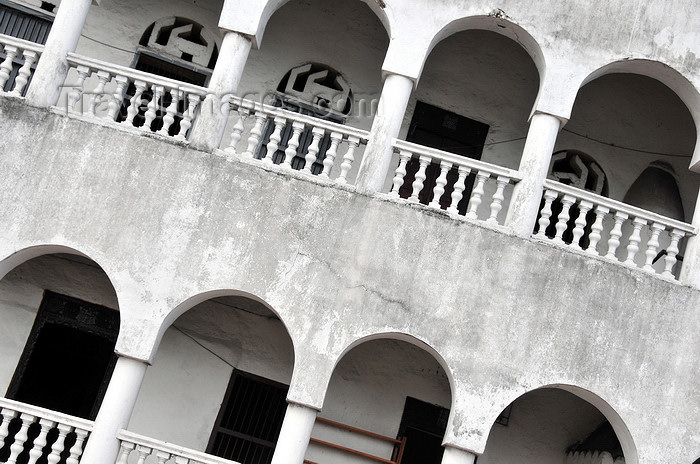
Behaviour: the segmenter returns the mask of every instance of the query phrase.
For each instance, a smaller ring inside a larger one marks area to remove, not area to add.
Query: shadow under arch
[[[258,26],[258,31],[257,35],[259,41],[260,40],[266,28],[268,22],[275,12],[291,0],[268,0],[262,11]],[[385,9],[381,8],[376,0],[356,0],[363,2],[370,8],[380,21],[386,30],[388,37],[391,37],[391,20]]]
[[[625,422],[616,410],[604,399],[595,393],[589,390],[575,385],[558,383],[553,383],[522,391],[520,391],[515,394],[508,396],[505,400],[495,404],[493,410],[497,410],[494,417],[504,410],[515,401],[531,392],[544,389],[556,389],[568,392],[583,400],[598,410],[606,419],[612,427],[620,443],[625,459],[626,464],[639,464],[638,451],[631,433]]]
[[[282,324],[290,340],[294,354],[296,364],[297,344],[288,326],[277,310],[262,299],[253,294],[243,291],[231,289],[219,289],[202,292],[186,299],[173,308],[165,317],[162,321],[158,330],[157,339],[152,353],[155,353],[167,329],[181,316],[201,303],[213,299],[223,297],[239,297],[248,299],[260,304],[272,313]]]
[[[545,78],[546,68],[546,60],[541,47],[535,38],[523,27],[505,18],[495,14],[463,17],[455,20],[446,25],[433,37],[425,54],[421,70],[436,45],[448,37],[462,31],[473,30],[481,30],[493,32],[511,39],[524,49],[531,58],[537,69],[539,77],[539,90],[532,108],[536,108]]]
[[[604,65],[589,74],[580,84],[579,90],[589,83],[605,75],[614,73],[629,74],[636,74],[655,79],[675,93],[680,99],[689,111],[695,123],[697,134],[694,152],[689,168],[695,171],[700,171],[700,91],[680,72],[663,62],[639,58],[633,58],[614,61]]]
[[[413,335],[402,332],[389,332],[380,332],[365,336],[355,340],[343,349],[343,350],[337,358],[333,366],[333,371],[337,367],[340,361],[353,349],[360,345],[370,341],[383,339],[392,340],[403,341],[420,348],[432,356],[445,371],[450,387],[452,394],[455,391],[454,380],[452,373],[447,363],[440,353],[426,342]]]

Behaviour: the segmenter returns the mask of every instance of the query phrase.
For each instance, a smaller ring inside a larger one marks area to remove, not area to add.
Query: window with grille
[[[267,464],[271,462],[286,410],[286,398],[288,386],[238,370],[234,370],[207,448],[207,453],[245,464]]]

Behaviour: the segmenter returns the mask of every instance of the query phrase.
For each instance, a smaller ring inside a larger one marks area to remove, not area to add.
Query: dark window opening
[[[406,441],[403,455],[402,464],[440,464],[444,450],[442,443],[449,416],[449,410],[411,397],[407,397],[398,435],[399,439],[405,437]]]
[[[56,7],[54,4],[44,1],[42,1],[40,8],[43,10],[53,13]]]
[[[110,379],[116,360],[114,350],[119,328],[119,313],[111,309],[52,292],[46,291],[27,342],[7,393],[8,398],[90,420],[95,418]]]
[[[236,370],[233,373],[207,448],[207,453],[245,464],[267,464],[271,462],[286,410],[286,398],[288,386],[257,376]]]
[[[410,142],[456,154],[469,158],[480,160],[489,128],[487,124],[459,115],[419,101],[418,100],[406,140]],[[419,201],[425,205],[433,200],[433,190],[440,173],[440,162],[434,162],[427,167],[424,187],[421,192],[416,192],[419,196]],[[417,159],[412,159],[407,163],[403,186],[399,190],[399,197],[408,198],[412,192],[412,184],[419,169],[419,163]],[[449,207],[454,184],[458,178],[458,168],[453,168],[448,173],[445,191],[439,201],[442,209]],[[460,215],[466,214],[470,196],[476,174],[472,173],[466,178],[463,198],[457,206]]]

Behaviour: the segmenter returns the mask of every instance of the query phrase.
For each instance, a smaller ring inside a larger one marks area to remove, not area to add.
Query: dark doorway
[[[286,398],[288,386],[251,374],[236,370],[232,374],[223,403],[215,424],[206,452],[221,457],[245,464],[267,464],[271,462],[286,410]]]
[[[7,393],[8,398],[83,418],[94,419],[98,411],[116,361],[114,350],[119,328],[119,315],[118,311],[52,292],[46,291],[27,342]]]
[[[448,409],[421,401],[407,396],[398,436],[399,438],[406,437],[406,443],[401,464],[440,464],[444,450],[442,443],[449,415]]]
[[[482,152],[489,129],[488,125],[443,109],[418,101],[411,122],[406,141],[452,153],[477,160],[481,159]],[[433,190],[440,173],[439,163],[433,163],[426,168],[426,176],[423,189],[419,196],[420,203],[426,204],[432,201]],[[407,198],[411,195],[412,185],[419,168],[418,159],[413,159],[407,164],[403,187],[399,191],[399,195],[403,198]],[[448,174],[446,189],[440,201],[442,208],[446,209],[450,203],[454,184],[458,177],[457,169],[453,168]],[[466,180],[466,185],[463,199],[458,206],[459,214],[465,214],[476,173],[472,173]]]

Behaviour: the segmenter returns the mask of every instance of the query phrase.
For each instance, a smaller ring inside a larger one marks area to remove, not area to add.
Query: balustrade
[[[117,435],[120,442],[120,449],[116,464],[233,464],[239,463],[174,445],[142,436],[123,430]]]
[[[613,459],[612,455],[608,452],[592,451],[578,451],[576,452],[568,452],[565,460],[565,464],[625,464],[625,460],[624,457],[618,457],[617,459]]]
[[[500,215],[513,184],[517,183],[521,178],[518,172],[505,168],[469,158],[403,141],[397,140],[394,145],[399,158],[389,195],[394,198],[403,198],[412,203],[420,203],[432,208],[445,210],[452,215],[461,215],[474,220],[479,219],[491,224],[503,224]],[[487,201],[482,208],[485,197]]]
[[[112,121],[120,124],[184,141],[187,137],[197,110],[206,93],[205,88],[192,85],[140,71],[99,61],[70,53],[67,58],[71,70],[66,81],[63,101],[67,112],[107,121]]]
[[[0,34],[0,93],[3,93],[15,96],[22,96],[25,94],[39,58],[45,46],[39,44]]]
[[[16,464],[20,462],[30,464],[36,464],[40,462],[51,464],[78,464],[86,440],[92,427],[92,422],[10,400],[0,397],[0,463]]]
[[[681,259],[679,254],[687,237],[698,234],[696,228],[691,225],[585,191],[547,179],[545,186],[535,237],[608,259],[620,261],[629,266],[639,267],[648,272],[660,274],[664,277],[673,278],[679,274],[675,264]]]
[[[266,164],[276,164],[285,169],[295,170],[324,179],[332,180],[340,184],[352,184],[358,163],[366,145],[369,134],[365,131],[274,107],[234,97],[231,101],[231,113],[235,121],[225,151],[249,158],[257,159]]]

